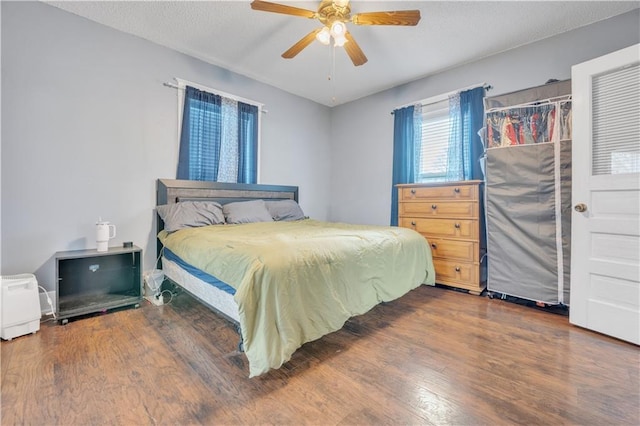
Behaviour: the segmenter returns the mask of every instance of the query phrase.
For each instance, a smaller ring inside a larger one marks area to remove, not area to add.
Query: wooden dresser
[[[415,230],[427,238],[432,250],[437,283],[466,290],[475,295],[480,295],[486,286],[486,242],[481,186],[483,182],[478,180],[471,181],[449,182],[422,184],[402,184],[397,186],[399,192],[398,225]]]

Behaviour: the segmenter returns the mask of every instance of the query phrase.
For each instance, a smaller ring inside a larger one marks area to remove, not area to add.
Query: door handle
[[[587,205],[583,203],[579,203],[574,206],[574,210],[581,213],[587,211]]]

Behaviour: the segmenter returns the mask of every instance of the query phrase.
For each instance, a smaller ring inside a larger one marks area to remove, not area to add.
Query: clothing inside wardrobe
[[[552,142],[553,140],[556,123],[556,102],[538,105],[517,107],[506,110],[489,112],[486,114],[487,118],[487,132],[488,148],[540,143]]]
[[[486,110],[486,147],[490,148],[542,143],[553,142],[560,140],[572,140],[572,104],[570,95],[507,107],[499,107]]]

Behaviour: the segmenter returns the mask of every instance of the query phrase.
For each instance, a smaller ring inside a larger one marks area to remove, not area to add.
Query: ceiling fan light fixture
[[[344,45],[347,41],[346,37],[343,35],[335,37],[334,38],[334,46],[340,47],[344,46]]]
[[[316,39],[321,43],[324,45],[328,45],[330,42],[331,36],[329,28],[325,27],[322,30],[316,34]]]
[[[331,28],[330,30],[331,34],[334,38],[335,39],[340,37],[344,37],[344,36],[346,32],[346,25],[341,21],[336,20],[331,24]]]
[[[342,8],[346,7],[349,3],[349,0],[334,0],[334,5],[338,7]]]

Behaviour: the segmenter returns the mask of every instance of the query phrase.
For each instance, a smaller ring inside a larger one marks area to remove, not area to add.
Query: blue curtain
[[[238,175],[237,182],[242,183],[257,183],[257,165],[258,117],[259,111],[257,106],[238,102],[238,141],[239,147],[238,151],[239,155],[238,162]]]
[[[181,133],[177,178],[190,180],[213,181],[220,179],[231,181],[235,179],[240,183],[257,183],[258,128],[259,110],[257,106],[235,101],[188,86],[185,89],[185,97]],[[231,143],[237,144],[237,156],[231,148],[231,154],[226,150],[224,155],[220,155],[224,137],[232,137]],[[237,126],[237,140],[235,140],[235,132],[229,132],[230,126]],[[231,177],[226,172],[233,169]],[[228,105],[233,105],[231,110]]]
[[[207,181],[217,181],[218,167],[220,155],[222,121],[221,110],[221,97],[216,95],[187,86],[185,90],[185,95],[180,144],[177,178],[181,179]]]
[[[451,97],[449,105],[450,119],[449,150],[449,161],[446,180],[451,181],[484,179],[480,164],[480,158],[483,153],[483,147],[481,139],[478,133],[483,126],[483,116],[484,112],[483,99],[486,91],[483,86],[459,93]]]
[[[398,226],[398,192],[395,185],[405,183],[413,183],[415,178],[415,141],[416,133],[422,133],[415,127],[414,112],[414,106],[409,106],[394,111],[394,125],[393,158],[391,218],[390,222],[391,226]]]

